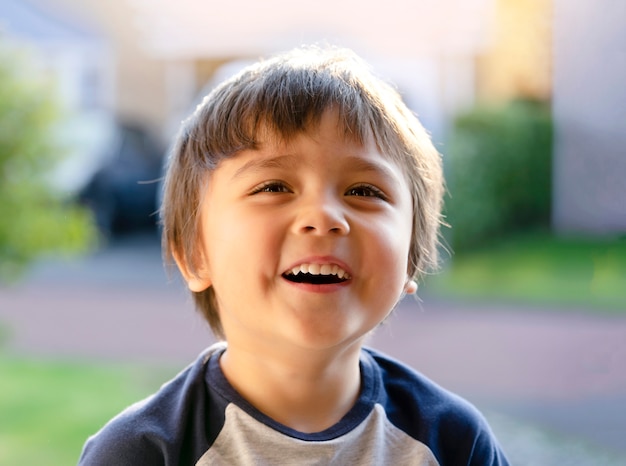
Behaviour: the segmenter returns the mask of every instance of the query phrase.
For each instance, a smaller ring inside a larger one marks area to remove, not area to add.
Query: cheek
[[[413,227],[412,220],[412,212],[405,211],[406,209],[397,213],[387,222],[385,222],[385,233],[390,249],[396,257],[398,259],[408,262],[409,255],[411,247]]]
[[[376,241],[368,241],[364,246],[364,251],[371,253],[370,259],[376,268],[382,275],[381,279],[388,286],[394,289],[399,286],[402,287],[407,277],[407,269],[408,269],[411,234],[409,227],[402,222],[395,221],[389,221],[372,230],[370,237]],[[379,246],[374,248],[374,243]]]
[[[207,233],[204,237],[205,247],[209,254],[209,262],[215,271],[230,279],[245,279],[246,275],[258,270],[260,266],[276,256],[280,237],[276,231],[278,226],[276,221],[265,222],[253,212],[231,209],[220,212],[211,219],[207,219]]]
[[[236,264],[239,259],[238,256],[249,244],[249,239],[244,236],[240,223],[232,221],[228,216],[223,216],[218,219],[209,220],[209,227],[205,236],[205,247],[208,253],[210,263],[216,271],[222,272],[230,268],[229,263]]]

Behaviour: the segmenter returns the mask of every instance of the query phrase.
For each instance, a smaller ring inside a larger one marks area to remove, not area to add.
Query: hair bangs
[[[246,149],[254,149],[258,147],[260,137],[271,135],[287,141],[317,125],[325,113],[334,109],[340,117],[339,124],[347,138],[362,145],[372,133],[372,129],[377,123],[372,102],[366,102],[371,91],[364,87],[341,62],[332,64],[319,62],[316,67],[302,66],[286,61],[277,66],[272,59],[245,70],[221,85],[206,97],[196,121],[203,122],[201,143],[205,146],[203,152],[212,159],[220,159]]]

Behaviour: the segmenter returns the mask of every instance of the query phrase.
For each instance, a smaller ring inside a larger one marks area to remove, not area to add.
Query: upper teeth
[[[314,275],[335,275],[339,278],[350,278],[349,274],[344,270],[338,266],[334,264],[300,264],[289,271],[290,274],[296,275],[300,273],[306,273]]]

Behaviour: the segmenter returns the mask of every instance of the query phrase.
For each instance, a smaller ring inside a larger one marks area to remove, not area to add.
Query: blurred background
[[[305,43],[326,43],[353,48],[394,84],[428,130],[443,156],[448,185],[442,271],[421,283],[420,301],[406,300],[370,341],[474,402],[485,412],[515,465],[626,465],[626,117],[626,4],[611,0],[389,0],[383,3],[339,0],[300,4],[282,0],[213,2],[204,0],[0,0],[0,464],[65,464],[76,462],[85,438],[125,406],[155,390],[213,340],[175,273],[168,274],[161,263],[157,225],[158,191],[165,155],[179,124],[213,85],[251,61]]]

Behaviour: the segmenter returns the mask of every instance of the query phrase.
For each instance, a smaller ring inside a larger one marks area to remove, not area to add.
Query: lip
[[[354,276],[351,268],[343,261],[333,256],[311,256],[297,261],[290,265],[281,276],[285,283],[303,291],[318,293],[331,293],[339,290],[347,286],[352,282],[352,278],[349,279],[340,283],[326,284],[322,284],[298,283],[290,281],[284,278],[284,274],[294,268],[304,264],[317,264],[322,265],[326,264],[338,266],[348,273],[350,277]]]

